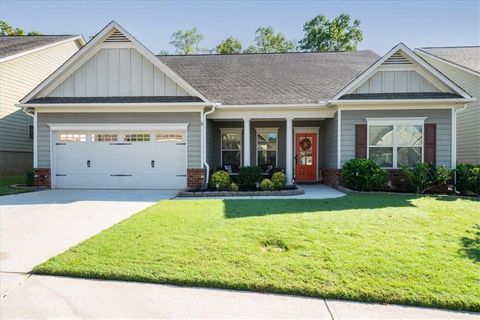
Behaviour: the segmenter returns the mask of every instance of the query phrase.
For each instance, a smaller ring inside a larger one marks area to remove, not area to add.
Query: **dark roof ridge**
[[[420,50],[423,49],[438,49],[461,48],[480,48],[480,45],[466,45],[464,46],[438,46],[422,47],[416,48]]]
[[[377,53],[368,49],[363,50],[349,51],[346,50],[340,51],[317,51],[313,52],[307,51],[283,52],[279,52],[259,53],[258,52],[252,53],[236,53],[228,54],[208,53],[186,54],[156,54],[157,57],[177,57],[206,56],[233,56],[262,55],[281,55],[304,54],[323,54],[346,53],[352,53],[369,52],[374,53],[378,55]]]

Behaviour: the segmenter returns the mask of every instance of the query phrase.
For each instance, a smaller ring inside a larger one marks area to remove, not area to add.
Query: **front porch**
[[[333,118],[323,119],[296,119],[289,117],[283,119],[275,118],[268,119],[244,117],[240,119],[236,118],[226,119],[208,119],[206,134],[206,159],[211,171],[222,169],[228,171],[233,178],[237,174],[240,167],[247,166],[259,166],[265,176],[277,171],[285,171],[288,185],[301,182],[321,182],[321,168],[335,166],[336,152],[336,141],[333,135],[336,129]],[[332,152],[335,157],[328,157]]]

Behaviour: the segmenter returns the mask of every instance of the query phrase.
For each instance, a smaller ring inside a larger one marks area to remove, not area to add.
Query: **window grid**
[[[182,142],[184,141],[183,134],[179,133],[171,132],[166,132],[162,133],[157,133],[155,137],[155,141],[158,142]]]
[[[239,155],[239,161],[238,166],[240,167],[242,164],[243,159],[242,158],[242,146],[243,140],[242,133],[242,129],[238,128],[231,128],[227,129],[221,129],[221,163],[223,167],[227,164],[225,163],[224,162],[224,152],[233,153],[238,153]],[[238,139],[239,143],[238,148],[225,148],[224,145],[224,135],[238,135]]]
[[[85,142],[87,141],[86,134],[76,133],[64,133],[60,134],[60,141],[67,142]]]
[[[107,133],[103,134],[103,133],[101,134],[92,134],[92,142],[114,142],[118,141],[118,136],[115,132],[115,134],[111,133]]]
[[[125,134],[124,139],[125,142],[149,142],[151,137],[149,133],[132,133],[130,134]]]
[[[278,167],[278,128],[256,128],[256,164],[259,165],[267,165],[265,164],[260,164],[259,161],[259,155],[262,151],[267,153],[267,162],[268,160],[268,154],[270,153],[274,153],[275,155],[275,160],[273,164],[269,164],[275,166],[273,167]],[[268,148],[264,149],[263,150],[260,146],[259,141],[260,143],[259,136],[261,135],[275,135],[275,147],[274,149],[270,148],[270,150],[268,145],[274,143],[268,142],[267,147]]]

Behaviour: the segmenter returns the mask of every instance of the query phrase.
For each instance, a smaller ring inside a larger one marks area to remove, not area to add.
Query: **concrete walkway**
[[[0,314],[0,319],[44,319],[48,318],[79,319],[98,319],[102,318],[143,319],[215,318],[296,319],[324,319],[328,320],[353,319],[429,319],[433,320],[454,319],[480,319],[480,314],[455,312],[424,308],[360,303],[281,295],[185,287],[129,282],[91,280],[31,275],[3,298]]]
[[[305,193],[301,195],[287,196],[249,196],[227,197],[176,197],[175,200],[191,200],[214,199],[245,199],[249,200],[254,199],[325,199],[336,198],[344,196],[345,194],[335,189],[325,185],[321,184],[315,184],[313,185],[300,185],[297,187],[304,189]]]

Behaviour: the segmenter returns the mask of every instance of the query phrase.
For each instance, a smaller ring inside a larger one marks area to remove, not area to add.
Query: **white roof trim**
[[[77,52],[59,68],[19,102],[22,104],[35,97],[45,89],[63,73],[84,57],[92,49],[103,42],[104,38],[110,33],[112,29],[117,29],[130,39],[134,48],[137,50],[155,66],[166,74],[181,87],[189,93],[200,98],[206,102],[209,100],[184,80],[177,74],[162,62],[149,50],[127,31],[116,22],[112,21],[91,39],[82,49]]]
[[[438,61],[454,67],[467,72],[478,77],[479,75],[480,77],[480,73],[465,67],[459,64],[454,63],[443,58],[436,56],[433,54],[425,51],[421,48],[417,48],[413,51],[421,56],[421,55],[425,55]]]
[[[398,51],[401,50],[405,55],[416,63],[423,67],[435,76],[442,82],[464,98],[472,98],[469,94],[441,73],[416,54],[403,43],[400,43],[394,47],[381,58],[371,66],[367,69],[359,76],[345,87],[338,93],[333,97],[332,102],[337,100],[344,95],[351,92],[355,88],[369,78],[388,58]]]
[[[189,123],[126,123],[112,123],[90,124],[61,124],[49,123],[47,124],[53,131],[66,130],[64,131],[78,130],[82,131],[105,130],[140,130],[144,131],[157,130],[187,130]]]
[[[51,43],[50,44],[39,47],[22,52],[9,56],[0,59],[0,63],[2,63],[11,60],[40,51],[56,46],[72,41],[78,41],[80,44],[82,48],[86,43],[83,37],[79,35],[80,36],[73,36],[69,38]]]

